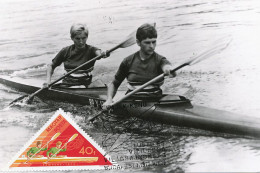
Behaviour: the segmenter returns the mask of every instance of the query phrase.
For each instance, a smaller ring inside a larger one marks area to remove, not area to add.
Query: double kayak
[[[183,96],[169,94],[165,94],[160,98],[141,99],[135,98],[129,98],[120,103],[113,108],[113,114],[121,116],[133,116],[147,120],[184,127],[188,127],[218,132],[234,134],[245,136],[260,137],[260,119],[228,112],[191,104],[191,101]],[[44,90],[37,95],[40,99],[47,99],[93,106],[99,109],[106,99],[106,95],[107,91],[106,87],[91,87],[89,88],[52,88]],[[16,77],[4,76],[0,76],[0,83],[1,83],[16,90],[30,94],[41,88],[41,82],[30,79],[24,79]],[[122,97],[125,93],[125,91],[118,91],[118,92],[114,99]]]

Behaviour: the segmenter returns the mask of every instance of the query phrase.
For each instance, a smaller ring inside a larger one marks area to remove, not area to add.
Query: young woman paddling
[[[99,49],[93,46],[86,44],[89,32],[87,28],[84,24],[75,24],[73,25],[72,25],[70,30],[71,38],[74,43],[73,45],[63,48],[56,56],[52,61],[52,63],[48,65],[47,70],[47,81],[43,84],[45,88],[46,87],[51,83],[51,78],[55,68],[63,63],[64,65],[65,70],[68,72],[79,66],[84,63],[102,54],[104,54],[104,58],[106,57],[104,53]],[[91,73],[94,68],[95,61],[93,61],[75,72],[64,78],[59,86],[64,87],[83,86],[88,87],[88,86],[91,82],[92,78],[92,74]]]

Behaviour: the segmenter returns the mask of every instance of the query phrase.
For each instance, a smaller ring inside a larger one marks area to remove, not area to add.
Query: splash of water
[[[6,107],[2,110],[5,111],[7,111],[11,109],[11,108],[15,106],[16,107],[23,107],[28,106],[27,98],[24,98],[24,95],[23,98],[24,99],[19,99],[19,98],[12,102]]]

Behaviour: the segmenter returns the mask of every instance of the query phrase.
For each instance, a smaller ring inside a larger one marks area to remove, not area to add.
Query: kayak
[[[46,157],[41,157],[39,158],[33,158],[28,161],[27,162],[27,158],[19,158],[12,164],[24,163],[26,162],[31,163],[42,163],[47,161],[50,162],[84,162],[91,163],[96,162],[98,161],[98,157],[65,157],[61,158],[57,157],[54,157],[48,160],[48,158]]]
[[[260,137],[260,119],[243,115],[236,114],[229,112],[205,107],[191,104],[191,101],[183,96],[169,94],[165,94],[160,98],[140,99],[131,97],[115,106],[113,109],[113,114],[121,116],[132,116],[151,121],[169,124],[184,127],[188,127],[218,132],[247,136]],[[39,98],[56,100],[60,101],[94,106],[95,107],[100,108],[106,99],[106,87],[93,87],[89,88],[52,88],[44,90],[37,95]],[[17,90],[23,92],[30,94],[38,90],[41,86],[42,82],[30,79],[25,79],[16,77],[0,76],[0,83]],[[125,91],[118,91],[115,99],[122,97],[125,93]]]

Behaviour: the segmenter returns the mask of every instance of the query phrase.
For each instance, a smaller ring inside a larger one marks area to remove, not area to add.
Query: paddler
[[[96,47],[86,44],[89,32],[87,27],[83,24],[72,24],[70,31],[71,39],[74,43],[74,44],[66,47],[61,50],[52,61],[52,63],[47,66],[47,81],[42,86],[47,87],[51,82],[51,78],[56,67],[64,63],[64,69],[68,72],[79,66],[84,63],[102,54],[105,59],[106,54]],[[62,80],[62,84],[58,84],[63,87],[72,87],[76,86],[81,87],[81,86],[86,87],[91,84],[92,76],[91,72],[94,68],[95,60],[82,68],[66,77]]]
[[[107,100],[103,105],[103,109],[108,109],[111,105],[113,101],[112,100],[116,93],[118,88],[121,84],[124,79],[127,78],[127,83],[128,93],[134,90],[138,87],[159,75],[164,73],[170,77],[176,76],[176,73],[171,74],[170,70],[173,68],[170,62],[163,56],[155,52],[155,49],[157,41],[157,31],[154,25],[148,24],[144,24],[137,29],[136,38],[137,45],[140,47],[140,50],[133,54],[127,57],[122,61],[116,74],[115,75],[113,80],[108,86]],[[133,96],[142,98],[147,97],[162,97],[162,91],[160,87],[164,81],[163,79],[153,84],[148,86],[142,90],[133,95]]]
[[[56,147],[54,147],[50,148],[47,152],[47,158],[50,159],[50,157],[60,157],[58,158],[66,157],[66,155],[57,155],[61,152],[65,152],[67,149],[67,144],[66,142],[63,149],[61,149],[62,142],[60,141],[59,140],[56,144]]]
[[[43,155],[38,155],[36,154],[42,151],[46,151],[48,148],[48,144],[47,142],[47,147],[45,148],[41,148],[42,146],[42,141],[37,141],[36,143],[36,147],[34,147],[30,148],[30,149],[27,153],[27,160],[29,160],[32,158],[30,157],[37,158],[43,157]]]

